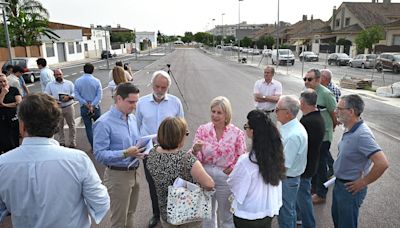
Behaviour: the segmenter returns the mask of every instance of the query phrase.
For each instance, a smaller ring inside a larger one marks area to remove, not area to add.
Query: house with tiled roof
[[[370,2],[343,2],[337,9],[334,7],[332,16],[329,21],[329,25],[331,29],[331,34],[335,36],[337,41],[340,39],[344,39],[350,41],[354,47],[355,45],[355,40],[358,34],[364,30],[377,25],[383,26],[385,33],[385,40],[380,41],[380,44],[393,45],[400,45],[400,30],[396,23],[396,21],[400,20],[400,3],[393,3],[389,0],[383,0],[383,2],[379,2],[378,0],[373,0]],[[353,48],[353,53],[355,52],[355,48]]]

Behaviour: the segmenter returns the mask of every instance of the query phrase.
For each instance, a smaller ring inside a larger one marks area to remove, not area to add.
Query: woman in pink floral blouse
[[[216,192],[213,199],[213,216],[211,220],[203,222],[203,228],[213,228],[217,227],[226,228],[234,228],[232,213],[230,212],[231,204],[228,199],[231,194],[227,181],[230,174],[240,155],[246,151],[245,133],[237,127],[230,123],[232,114],[230,101],[225,97],[220,96],[215,98],[211,102],[211,122],[202,125],[197,129],[192,150],[193,153],[203,165],[208,174],[212,177],[215,183]]]

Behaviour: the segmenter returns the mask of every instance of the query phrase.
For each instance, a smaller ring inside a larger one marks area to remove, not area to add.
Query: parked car
[[[307,62],[318,62],[319,58],[317,57],[319,56],[314,53],[315,52],[309,51],[305,51],[301,53],[300,53],[299,57],[300,61],[304,61],[303,60]]]
[[[375,67],[377,55],[375,54],[360,54],[356,56],[356,57],[349,61],[349,66],[352,67],[360,67],[364,69],[365,68],[373,68]]]
[[[272,51],[271,49],[264,49],[262,52],[263,56],[267,57],[271,57]]]
[[[107,57],[108,55],[108,58],[112,58],[113,56],[110,51],[103,50],[101,54],[101,59],[107,59]]]
[[[280,64],[278,65],[285,64],[289,64],[294,65],[295,59],[294,55],[290,49],[279,49],[279,55],[276,49],[273,49],[271,55],[272,64]]]
[[[334,64],[336,64],[338,66],[344,65],[348,65],[348,64],[351,59],[347,54],[343,53],[333,53],[328,56],[328,60],[327,60],[329,65]]]
[[[30,83],[34,83],[36,79],[40,79],[40,71],[37,66],[36,62],[37,58],[22,57],[18,57],[13,59],[11,63],[10,60],[6,61],[2,67],[2,72],[5,73],[7,64],[8,65],[16,65],[20,66],[23,70],[24,71],[23,75],[22,75],[25,81],[26,82]]]
[[[385,69],[391,70],[396,73],[400,73],[400,53],[382,53],[377,59],[376,68],[379,72],[383,72],[381,71]]]
[[[302,52],[299,56],[299,60],[302,61],[303,61],[304,58],[304,61],[308,62],[309,61],[314,61],[318,62],[319,60],[318,54],[317,56],[314,52],[309,51],[306,51]]]

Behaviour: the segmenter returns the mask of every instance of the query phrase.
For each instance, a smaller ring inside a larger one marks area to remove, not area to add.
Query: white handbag
[[[173,186],[168,186],[167,211],[167,222],[174,225],[180,225],[192,222],[201,221],[204,219],[211,219],[212,203],[212,197],[215,191],[206,191],[197,185],[182,179],[178,177],[175,181]],[[188,179],[186,175],[187,173],[186,164],[187,156],[183,158],[185,178]]]

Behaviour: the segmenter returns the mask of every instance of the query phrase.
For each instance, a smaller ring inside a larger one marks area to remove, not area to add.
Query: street
[[[156,55],[144,56],[137,61],[129,58],[131,65],[136,72],[134,78],[135,82],[139,87],[141,96],[151,93],[151,89],[148,85],[153,72],[160,69],[167,70],[167,64],[171,64],[171,71],[184,96],[179,94],[177,85],[173,81],[169,92],[182,99],[186,118],[191,133],[185,147],[190,148],[195,132],[199,125],[210,121],[210,110],[209,105],[212,98],[221,95],[225,96],[231,101],[233,113],[232,122],[241,129],[246,120],[247,113],[254,108],[253,103],[253,85],[256,80],[263,77],[262,64],[257,68],[257,61],[253,59],[253,66],[238,63],[226,57],[211,55],[199,49],[190,48],[178,49],[167,55]],[[400,142],[400,131],[399,124],[400,108],[376,98],[368,96],[363,96],[366,106],[363,118],[371,128],[378,142],[387,156],[391,166],[379,180],[369,186],[367,196],[361,208],[359,227],[400,227],[400,222],[399,212],[400,202],[398,195],[400,189],[399,167],[400,159],[397,146]],[[291,94],[299,96],[305,84],[301,78],[301,62],[297,61],[293,67],[279,66],[279,73],[274,77],[283,84],[283,94]],[[151,215],[151,204],[148,192],[148,188],[141,166],[140,192],[139,196],[140,200],[135,214],[137,227],[142,228],[147,227],[147,223]],[[327,202],[314,207],[318,227],[333,227],[330,211],[331,201],[331,187]],[[345,73],[370,77],[368,69],[354,69],[347,67],[326,66],[333,71],[336,82],[340,75]],[[77,132],[78,148],[85,151],[91,156],[84,129],[80,128]],[[101,80],[103,87],[107,87],[109,70],[101,70],[97,69],[104,64],[104,60],[96,66],[94,75]],[[82,65],[63,70],[65,75],[71,75],[65,79],[73,81],[81,75]],[[335,132],[331,148],[333,156],[337,155],[337,143],[342,133],[342,129],[339,125]],[[106,112],[112,103],[111,96],[106,89],[102,103],[102,113]],[[311,67],[324,68],[324,63],[305,63],[304,72]],[[100,225],[92,225],[92,227],[109,227],[109,214]],[[94,162],[101,177],[103,176],[104,166]],[[37,82],[28,88],[35,92],[41,89]],[[9,218],[0,227],[11,228]],[[393,78],[398,80],[400,76],[385,72]],[[343,90],[344,94],[354,93],[350,90]],[[276,217],[273,223],[277,228]],[[75,113],[79,113],[77,105]],[[109,66],[115,66],[113,61]]]

